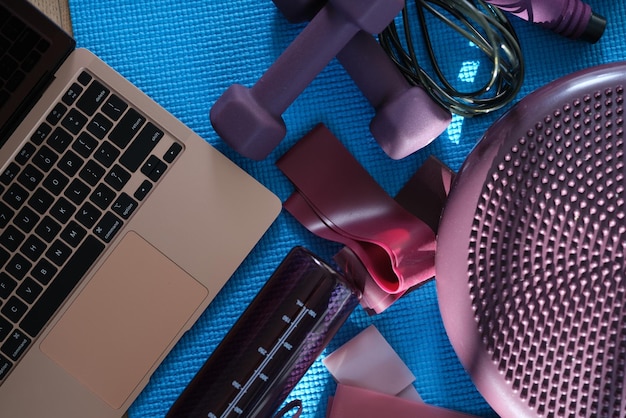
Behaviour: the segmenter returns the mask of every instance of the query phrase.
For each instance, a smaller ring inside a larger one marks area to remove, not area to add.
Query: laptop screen
[[[40,96],[52,78],[55,71],[75,46],[74,40],[60,28],[48,20],[41,12],[28,2],[12,2],[5,0],[0,0],[0,147],[4,144],[8,137]]]

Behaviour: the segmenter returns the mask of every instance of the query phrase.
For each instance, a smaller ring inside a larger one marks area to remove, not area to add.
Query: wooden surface
[[[28,0],[31,2],[58,24],[65,29],[68,33],[72,34],[72,30],[71,19],[67,0]],[[123,418],[127,418],[126,414]]]
[[[69,33],[72,34],[72,29],[69,9],[68,0],[28,0],[45,13]]]

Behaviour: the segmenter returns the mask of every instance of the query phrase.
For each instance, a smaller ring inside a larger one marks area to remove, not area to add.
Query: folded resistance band
[[[347,247],[336,256],[350,280],[359,284],[366,302],[371,284],[363,284],[363,278],[353,276],[367,273],[366,281],[372,281],[377,289],[372,292],[378,293],[366,307],[379,313],[409,290],[434,277],[435,232],[440,211],[453,174],[438,164],[430,164],[428,170],[421,169],[398,195],[404,206],[389,196],[356,160],[326,126],[319,124],[299,141],[283,156],[276,162],[278,167],[290,180],[297,190],[284,202],[284,206],[300,223],[317,236],[343,244]],[[424,170],[433,184],[429,184],[416,180],[418,174],[424,175]],[[403,207],[428,209],[417,216]],[[415,201],[416,195],[430,204],[422,205]],[[375,302],[386,295],[390,296],[386,302]]]

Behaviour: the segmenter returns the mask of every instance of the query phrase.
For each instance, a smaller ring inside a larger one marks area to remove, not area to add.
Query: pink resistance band
[[[319,124],[292,147],[277,163],[278,168],[290,179],[296,189],[284,204],[285,209],[309,230],[320,237],[344,244],[347,248],[341,251],[336,258],[346,274],[348,279],[355,281],[364,293],[365,307],[379,313],[410,289],[423,283],[434,276],[435,234],[437,216],[431,216],[428,224],[419,217],[411,213],[385,192],[331,132],[324,125]],[[409,206],[419,206],[406,196],[414,196],[423,190],[405,190],[401,193]],[[452,174],[438,178],[440,188],[448,189]],[[431,209],[431,213],[441,211],[442,200]],[[410,182],[406,185],[419,185],[423,188],[424,182]]]

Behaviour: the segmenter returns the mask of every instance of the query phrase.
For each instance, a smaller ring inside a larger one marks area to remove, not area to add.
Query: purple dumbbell
[[[485,0],[489,3],[526,20],[547,28],[558,34],[574,39],[579,39],[594,43],[600,39],[606,27],[606,19],[592,11],[590,6],[579,0]]]
[[[239,153],[249,158],[259,160],[265,158],[286,135],[286,127],[281,115],[305,88],[330,61],[360,30],[370,33],[377,33],[383,30],[403,8],[405,0],[332,0],[323,7],[251,89],[239,84],[231,85],[216,102],[209,113],[213,127],[223,140]]]
[[[433,100],[422,87],[411,86],[374,38],[368,33],[359,31],[337,55],[337,60],[341,63],[368,100],[376,110],[376,116],[371,120],[370,129],[373,136],[389,157],[396,159],[403,158],[424,147],[442,133],[450,124],[451,114]],[[326,4],[327,0],[272,0],[289,21],[296,23],[312,19],[319,10]]]

